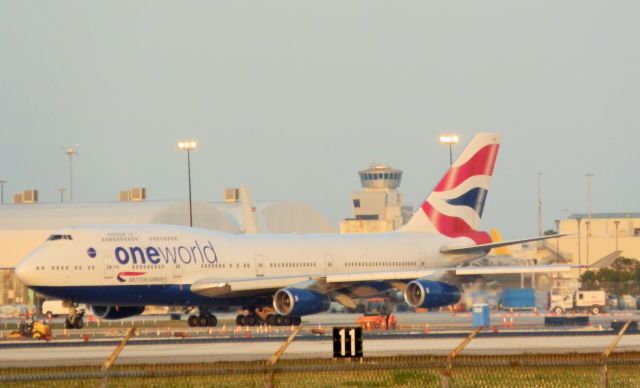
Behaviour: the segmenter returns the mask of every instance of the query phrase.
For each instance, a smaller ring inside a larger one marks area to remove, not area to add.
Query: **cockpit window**
[[[59,240],[63,240],[61,239],[68,240],[72,240],[72,236],[70,235],[62,235],[54,234],[49,236],[48,241]]]

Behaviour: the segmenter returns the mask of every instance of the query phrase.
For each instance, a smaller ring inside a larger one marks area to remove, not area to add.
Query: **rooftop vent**
[[[38,202],[38,190],[26,190],[21,193],[15,194],[14,197],[14,203],[19,204],[32,204]]]
[[[130,202],[128,201],[137,202],[144,201],[146,198],[146,188],[142,187],[138,187],[128,190],[124,190],[119,192],[119,201],[124,202]]]
[[[224,201],[228,203],[235,203],[239,201],[239,189],[235,188],[226,188],[224,192]]]

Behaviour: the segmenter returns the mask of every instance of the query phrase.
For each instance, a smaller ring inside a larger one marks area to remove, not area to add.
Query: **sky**
[[[592,174],[592,212],[640,212],[637,168],[640,164],[640,45],[639,2],[633,1],[340,1],[44,1],[0,0],[0,180],[6,180],[5,199],[25,189],[38,189],[42,203],[59,201],[58,187],[68,187],[68,159],[63,149],[79,143],[79,155],[74,161],[74,197],[77,202],[114,201],[118,191],[143,185],[151,200],[179,200],[187,198],[186,157],[175,144],[188,138],[199,142],[192,156],[193,200],[221,201],[224,188],[247,184],[255,200],[295,200],[314,206],[334,224],[351,215],[351,193],[360,187],[357,172],[376,160],[404,170],[401,188],[407,204],[417,207],[448,168],[448,149],[437,141],[440,133],[460,133],[462,143],[453,148],[455,155],[476,132],[501,132],[503,139],[482,221],[483,229],[499,228],[506,239],[537,235],[537,178],[541,178],[543,229],[554,228],[553,220],[587,210],[587,173]]]

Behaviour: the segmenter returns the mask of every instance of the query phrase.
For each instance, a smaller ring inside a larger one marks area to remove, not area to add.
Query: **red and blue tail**
[[[500,144],[500,135],[496,133],[480,133],[474,137],[410,220],[400,231],[409,232],[425,232],[438,233],[452,238],[465,237],[472,239],[477,245],[492,242],[490,234],[478,230]]]

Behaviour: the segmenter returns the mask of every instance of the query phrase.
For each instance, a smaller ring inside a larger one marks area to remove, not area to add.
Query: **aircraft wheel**
[[[74,327],[77,329],[82,329],[84,325],[83,319],[81,318],[76,318],[74,323]]]
[[[217,317],[214,315],[210,315],[208,318],[208,325],[212,327],[218,326],[217,325]]]
[[[69,318],[66,318],[65,321],[64,325],[66,329],[70,329],[74,328],[74,325]]]
[[[300,326],[301,324],[301,317],[297,316],[295,317],[291,317],[292,324],[296,326]]]
[[[187,322],[189,327],[196,327],[198,324],[198,317],[194,315],[190,315],[188,318]]]
[[[209,320],[208,316],[206,315],[200,315],[199,317],[198,315],[197,322],[198,326],[203,327],[208,326]]]
[[[239,326],[245,326],[246,322],[246,317],[243,315],[241,314],[236,317],[236,325]]]
[[[275,320],[275,325],[278,326],[282,326],[286,325],[285,321],[285,317],[281,315],[276,315]]]
[[[245,320],[248,327],[249,326],[255,326],[256,324],[256,316],[252,314],[248,314],[250,315],[247,315]]]

